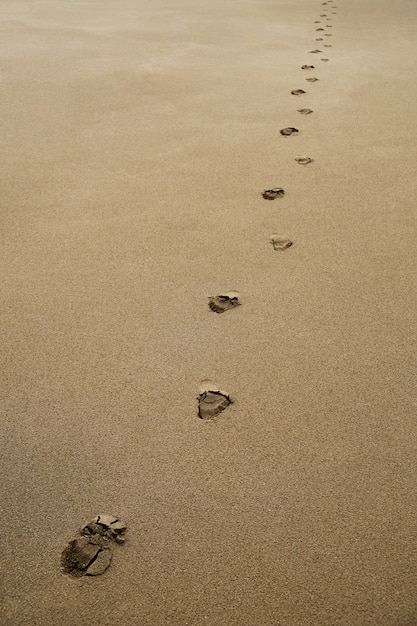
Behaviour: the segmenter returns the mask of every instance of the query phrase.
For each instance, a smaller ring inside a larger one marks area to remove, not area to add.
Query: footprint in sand
[[[332,47],[332,45],[330,44],[324,44],[324,47]]]
[[[327,37],[331,37],[333,35],[330,33],[325,33],[326,38]]]
[[[312,163],[314,160],[312,158],[308,157],[296,157],[295,160],[298,163],[302,165],[306,165]]]
[[[236,291],[230,291],[221,295],[213,296],[209,297],[209,301],[208,305],[211,310],[219,314],[223,313],[228,310],[236,307],[240,305],[239,298],[239,293]]]
[[[291,136],[292,134],[296,134],[300,131],[297,128],[293,127],[287,127],[285,128],[280,130],[280,134],[284,136]]]
[[[293,245],[293,242],[289,239],[280,235],[276,234],[272,234],[270,237],[270,242],[272,245],[274,250],[278,251],[282,251],[287,249]]]
[[[208,379],[205,379],[200,382],[199,388],[198,405],[198,416],[202,419],[211,419],[226,409],[233,401],[228,393],[221,391],[219,387],[212,381]]]
[[[315,77],[310,77],[312,78],[306,78],[306,81],[311,82],[315,82],[319,81],[319,79]]]
[[[61,569],[64,573],[76,578],[80,577],[84,575],[93,576],[101,575],[106,571],[110,564],[113,556],[114,548],[114,543],[124,543],[125,539],[124,534],[126,530],[127,526],[116,517],[108,514],[102,514],[97,516],[90,522],[82,527],[79,532],[80,536],[70,541],[68,545],[61,554]]]
[[[323,41],[323,38],[316,38],[315,41]]]
[[[314,111],[308,108],[302,108],[297,110],[298,112],[304,115],[308,115],[312,113]]]
[[[330,25],[326,25],[326,28],[331,28],[334,26]]]
[[[306,93],[305,91],[301,89],[296,89],[298,90],[293,90],[292,89],[291,94],[298,96]]]
[[[262,194],[263,198],[269,200],[273,200],[278,197],[283,197],[285,193],[285,192],[283,188],[271,188],[273,189],[268,189],[263,191]]]
[[[317,49],[316,50],[312,50],[308,52],[310,53],[317,54],[317,53],[321,53],[322,51]]]
[[[327,58],[321,58],[320,60],[324,62],[327,62],[331,59]]]
[[[320,17],[326,17],[326,14],[321,14]]]
[[[306,70],[316,69],[315,68],[315,66],[311,65],[307,65],[305,64],[301,66],[301,69]]]
[[[323,31],[324,31],[324,28],[320,27],[321,28],[317,28],[316,31],[316,32]]]
[[[315,24],[319,24],[322,22],[319,20],[314,21]]]

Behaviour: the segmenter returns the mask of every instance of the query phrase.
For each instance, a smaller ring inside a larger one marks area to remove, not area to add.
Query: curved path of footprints
[[[61,558],[61,568],[64,573],[76,578],[84,575],[95,576],[103,574],[110,565],[113,555],[115,543],[124,543],[125,537],[126,525],[113,515],[105,514],[100,514],[87,524],[83,525],[76,536],[72,539],[62,553]],[[210,379],[200,381],[198,401],[198,416],[202,419],[213,419],[230,405],[233,401],[229,393],[222,391],[220,387]],[[212,312],[221,314],[239,306],[239,292],[231,291],[222,294],[210,297],[208,305]],[[270,241],[275,251],[284,251],[290,248],[293,244],[292,240],[281,234],[271,234]],[[329,6],[332,15],[336,14],[337,7],[333,4],[333,0],[328,0],[322,3],[325,8],[320,16],[321,20],[316,20],[314,24],[323,24],[322,20],[329,21],[333,20],[329,15]],[[269,189],[265,189],[262,193],[263,199],[271,201],[285,196],[285,190],[281,187],[276,187]],[[298,127],[287,127],[280,130],[281,136],[290,137],[299,133]],[[296,162],[305,166],[313,163],[314,159],[309,156],[295,157]],[[300,69],[309,73],[316,69],[314,65],[304,64]],[[300,89],[295,89],[290,92],[297,97],[304,96],[306,90]],[[304,116],[314,113],[310,108],[301,108],[297,111]],[[304,80],[310,83],[318,82],[320,78],[309,76]],[[319,26],[315,31],[322,32],[327,28],[332,28],[331,24],[325,24],[325,28]],[[310,54],[322,54],[321,49],[310,50]],[[325,57],[319,57],[321,61],[330,61]],[[324,35],[330,37],[331,33],[324,32]],[[315,41],[324,41],[321,36]],[[324,46],[331,47],[330,43]]]
[[[198,401],[198,416],[202,419],[211,419],[220,413],[232,403],[231,395],[224,391],[213,381],[206,379],[200,382]],[[322,12],[314,24],[318,26],[315,30],[318,36],[314,40],[318,42],[329,41],[324,39],[333,36],[327,29],[332,29],[333,25],[329,23],[333,20],[332,15],[337,15],[337,7],[332,0],[328,0],[321,3],[322,7]],[[239,306],[239,292],[232,291],[209,298],[209,307],[214,312],[220,314]],[[281,234],[271,234],[270,241],[275,251],[285,251],[293,245],[293,241]],[[270,189],[266,189],[261,193],[264,199],[272,201],[285,195],[285,190],[281,187],[275,187]],[[330,60],[321,49],[309,50],[309,54],[316,55],[321,62],[326,62]],[[315,161],[309,156],[299,156],[294,159],[299,165],[307,166]],[[282,136],[290,136],[299,133],[299,129],[295,127],[287,127],[280,130]],[[307,93],[304,89],[298,88],[291,91],[291,94],[297,97],[304,97]],[[317,69],[314,65],[307,63],[301,66],[301,70],[310,73]],[[303,115],[310,115],[314,111],[309,108],[298,108],[298,112]],[[309,76],[304,79],[312,85],[320,80],[317,76]],[[326,48],[332,48],[332,43],[319,44]]]

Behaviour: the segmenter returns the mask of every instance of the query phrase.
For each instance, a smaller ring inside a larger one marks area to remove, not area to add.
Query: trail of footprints
[[[200,392],[198,398],[198,416],[202,419],[212,419],[227,408],[232,402],[230,394],[220,390],[219,386],[214,382],[206,379],[200,383]],[[232,310],[241,304],[238,292],[233,291],[209,297],[209,306],[212,312],[219,314]],[[294,244],[292,240],[281,234],[272,234],[269,239],[274,251],[286,251]],[[272,201],[284,197],[285,191],[281,186],[262,190],[262,197],[266,200]],[[320,42],[324,41],[324,37],[330,37],[331,33],[325,30],[332,28],[332,24],[324,24],[322,19],[317,19],[313,23],[319,26],[314,30],[322,35],[315,40]],[[294,126],[288,126],[280,130],[280,134],[284,137],[291,137],[299,134],[300,130]],[[325,7],[320,15],[327,22],[332,20],[328,13],[328,5],[333,9],[337,9],[332,0],[328,0],[321,5]],[[294,157],[296,163],[303,166],[307,166],[314,163],[314,158],[303,155]],[[308,93],[302,88],[292,89],[291,94],[297,97],[305,97]],[[312,114],[314,110],[306,107],[297,109],[299,113],[305,116]],[[319,82],[320,78],[316,76],[306,76],[305,81],[311,84]],[[316,69],[315,65],[305,64],[300,67],[304,71],[310,72]],[[308,54],[322,55],[323,51],[319,49],[311,49]],[[321,62],[329,62],[329,57],[319,56]],[[325,48],[330,48],[332,44],[324,44]],[[336,10],[332,10],[332,15],[337,15]]]
[[[82,527],[75,538],[71,540],[61,555],[61,569],[64,573],[76,578],[86,575],[95,576],[103,574],[108,568],[111,562],[116,544],[122,544],[125,540],[126,525],[113,515],[102,514],[96,516],[93,520]],[[197,415],[203,420],[212,420],[233,403],[233,399],[229,393],[221,389],[218,384],[211,380],[205,379],[200,382],[199,389]],[[241,306],[240,295],[237,291],[229,291],[224,293],[208,297],[208,304],[210,311],[217,314],[223,314]],[[284,252],[293,246],[293,241],[286,236],[275,233],[270,235],[270,243],[274,251]],[[263,199],[271,201],[284,197],[285,191],[281,186],[262,190]],[[290,137],[300,134],[299,128],[289,126],[280,130],[280,134],[284,137]],[[314,159],[308,156],[296,156],[295,161],[301,165],[306,166],[314,163]],[[337,14],[333,0],[327,0],[321,4],[326,7],[331,6],[333,15]],[[312,109],[306,107],[297,109],[297,112],[305,116],[312,114]],[[300,88],[291,91],[292,95],[299,97],[306,95],[306,91]],[[320,17],[328,21],[332,19],[328,15],[328,8],[324,8]],[[301,69],[308,72],[316,69],[314,65],[304,64]],[[316,76],[304,78],[312,84],[321,80]],[[324,27],[320,26],[315,31],[322,32],[324,36],[331,37],[330,33],[324,32]],[[323,54],[320,49],[309,50],[309,54]],[[330,58],[322,57],[320,61],[327,62]],[[321,20],[315,20],[314,24],[322,24]],[[324,41],[322,36],[315,41]],[[324,47],[331,47],[331,44],[324,44]],[[328,23],[325,28],[333,28]]]

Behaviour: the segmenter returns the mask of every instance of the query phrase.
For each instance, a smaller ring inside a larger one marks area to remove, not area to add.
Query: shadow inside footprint
[[[113,557],[114,543],[124,543],[125,539],[124,534],[126,530],[127,526],[116,517],[108,514],[97,515],[90,523],[84,525],[79,532],[80,536],[70,541],[68,545],[61,554],[61,569],[64,573],[76,578],[86,575],[91,576],[95,576],[103,574],[109,566]]]
[[[306,81],[314,83],[312,82],[315,82],[319,81],[319,79],[315,77],[310,77],[312,78],[306,78]]]
[[[293,242],[289,239],[277,234],[272,234],[270,238],[270,241],[275,251],[282,251],[287,249],[293,245]]]
[[[314,111],[308,108],[300,108],[302,109],[298,109],[298,113],[299,112],[304,115],[307,115],[312,113]]]
[[[301,89],[296,89],[298,90],[293,90],[292,89],[291,94],[298,96],[306,93],[305,91]]]
[[[209,297],[209,301],[208,305],[211,310],[216,313],[220,314],[228,310],[236,307],[240,305],[239,298],[239,293],[236,291],[230,291],[222,295],[214,296]]]
[[[309,65],[305,64],[301,66],[301,69],[306,70],[316,69],[315,68],[315,66],[311,65]]]
[[[296,134],[300,131],[296,128],[294,127],[287,127],[285,128],[280,130],[280,134],[284,136],[291,136],[292,134]]]
[[[295,161],[300,164],[305,165],[312,163],[314,161],[312,158],[308,157],[297,157],[296,156]]]
[[[268,189],[263,191],[262,194],[263,198],[269,200],[273,200],[278,197],[283,197],[285,193],[285,192],[283,188],[271,188],[273,189]]]
[[[227,393],[219,389],[217,385],[210,380],[206,379],[206,380],[201,381],[199,388],[198,405],[198,416],[202,419],[211,419],[226,409],[233,401]]]
[[[320,27],[316,29],[316,32],[323,31],[324,31],[324,28]]]

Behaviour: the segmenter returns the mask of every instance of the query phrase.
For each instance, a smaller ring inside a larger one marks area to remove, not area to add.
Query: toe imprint
[[[292,127],[287,127],[285,128],[280,130],[281,135],[288,136],[298,133],[300,131],[296,128]]]
[[[292,89],[291,94],[296,95],[301,95],[307,93],[304,90],[300,89],[295,89],[297,90],[293,90]]]
[[[307,65],[305,64],[301,66],[301,69],[306,70],[315,69],[315,66],[311,65]]]
[[[263,198],[269,200],[274,200],[275,198],[284,196],[285,192],[283,188],[271,188],[273,189],[268,189],[263,191],[262,194]]]
[[[304,165],[306,165],[313,162],[313,159],[309,157],[298,157],[294,160],[298,163]]]
[[[270,241],[273,246],[274,250],[278,251],[278,250],[282,251],[287,249],[293,245],[293,242],[289,239],[277,234],[273,234],[270,238]]]
[[[308,108],[301,108],[303,109],[298,109],[298,113],[299,112],[304,115],[307,115],[312,113],[314,111]]]
[[[235,291],[230,291],[222,295],[214,296],[209,297],[209,301],[208,306],[212,311],[220,314],[241,304],[239,301],[239,293]]]
[[[217,385],[208,379],[207,379],[202,381],[199,386],[198,407],[198,416],[202,419],[209,419],[214,417],[227,408],[233,401],[228,393],[221,391]]]
[[[319,79],[315,77],[310,77],[312,78],[306,78],[306,81],[311,82],[315,82],[319,81]]]
[[[112,559],[114,547],[114,542],[123,543],[125,540],[124,534],[126,530],[126,525],[114,516],[105,514],[96,516],[92,521],[82,527],[79,532],[80,536],[70,541],[68,545],[61,554],[61,568],[63,573],[71,575],[73,577],[80,577],[84,575],[94,576],[103,574],[109,566]]]

